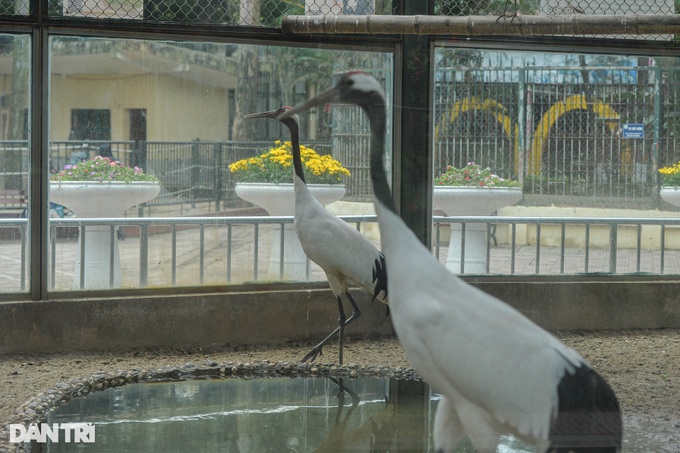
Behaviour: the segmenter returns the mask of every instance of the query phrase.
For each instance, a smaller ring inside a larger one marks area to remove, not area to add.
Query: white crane
[[[336,297],[339,313],[338,327],[318,344],[303,358],[301,362],[314,361],[322,352],[323,347],[337,332],[339,336],[339,363],[343,364],[344,334],[345,327],[355,320],[361,315],[361,311],[348,290],[350,285],[357,285],[369,291],[374,298],[387,304],[387,286],[384,255],[359,231],[326,210],[311,193],[306,184],[300,152],[299,127],[297,114],[280,120],[290,131],[293,155],[295,208],[294,225],[302,247],[309,259],[319,265],[325,273],[332,292]],[[292,107],[285,106],[276,110],[246,115],[245,118],[270,118],[274,119]],[[348,319],[345,314],[342,303],[342,295],[346,296],[354,311]]]
[[[384,93],[377,80],[363,72],[351,72],[344,75],[335,86],[287,113],[294,114],[316,105],[337,101],[357,104],[367,112],[371,128],[370,165],[375,204],[389,277],[390,311],[396,333],[411,363],[427,382],[443,395],[435,415],[434,435],[437,452],[451,452],[463,436],[467,435],[479,452],[494,452],[502,434],[511,434],[543,451],[620,451],[622,424],[618,401],[612,389],[577,352],[565,346],[553,336],[504,302],[468,284],[441,265],[401,219],[396,211],[383,164],[386,118]]]

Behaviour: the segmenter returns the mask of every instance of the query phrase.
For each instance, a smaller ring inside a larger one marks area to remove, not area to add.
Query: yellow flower
[[[657,171],[662,175],[663,175],[662,182],[664,186],[673,187],[680,187],[680,162],[673,165],[661,168]]]
[[[292,145],[290,141],[283,142],[277,140],[274,147],[256,157],[251,157],[237,161],[229,165],[229,169],[243,182],[291,182],[290,168],[292,164]],[[311,148],[301,145],[301,159],[304,166],[308,171],[308,182],[333,184],[342,183],[341,176],[350,176],[350,172],[330,155],[320,155]]]

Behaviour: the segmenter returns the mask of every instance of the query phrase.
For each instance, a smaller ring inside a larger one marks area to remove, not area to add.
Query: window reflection
[[[27,219],[29,192],[29,143],[28,139],[29,123],[29,104],[30,40],[27,36],[2,34],[0,38],[0,172],[0,246],[0,292],[25,292],[29,285],[27,270],[29,265],[28,244],[28,224]]]
[[[677,208],[660,193],[659,168],[678,162],[675,120],[679,106],[676,84],[678,69],[674,58],[483,50],[440,47],[435,51],[434,118],[434,172],[436,177],[450,166],[461,168],[473,162],[503,177],[521,181],[522,200],[512,206],[500,205],[480,214],[514,217],[610,217],[645,218],[668,215]],[[674,250],[678,245],[659,227],[593,227],[581,225],[539,228],[535,224],[493,224],[480,240],[482,273],[514,273],[526,266],[528,273],[632,272],[664,270],[664,240],[667,250]],[[451,244],[443,240],[435,246],[460,260],[459,234]],[[434,212],[452,215],[438,199],[440,188],[434,187]],[[465,256],[476,246],[469,236]],[[608,259],[588,259],[601,253]],[[547,272],[548,263],[556,264]]]
[[[108,261],[115,266],[118,258],[111,259],[110,251],[103,259],[105,287],[180,286],[209,285],[286,279],[280,268],[281,223],[251,220],[268,214],[262,207],[248,203],[235,194],[236,175],[229,172],[229,164],[275,147],[275,142],[289,140],[288,132],[275,121],[243,121],[244,114],[293,105],[330,86],[336,75],[355,68],[370,71],[381,77],[390,93],[392,84],[392,55],[383,53],[190,42],[89,38],[53,37],[50,41],[50,166],[55,172],[81,161],[104,155],[131,167],[138,166],[160,180],[161,191],[155,198],[126,210],[127,221],[106,226],[112,250],[119,250],[122,280],[108,277],[116,272],[106,268]],[[302,142],[322,154],[330,154],[348,168],[353,175],[345,180],[346,198],[330,207],[336,215],[372,213],[367,165],[368,155],[357,151],[368,147],[368,123],[358,109],[340,106],[318,109],[300,118]],[[86,237],[98,220],[87,220],[90,226],[76,223],[81,217],[73,217],[73,207],[61,206],[51,236],[51,290],[90,289],[78,275],[92,271],[91,266],[80,265],[83,225]],[[316,281],[326,277],[311,263],[301,279]],[[233,222],[235,217],[251,217],[250,221]],[[160,224],[150,224],[150,219],[165,218]],[[146,223],[134,222],[133,217],[144,217]],[[217,219],[207,223],[200,219],[207,216]]]

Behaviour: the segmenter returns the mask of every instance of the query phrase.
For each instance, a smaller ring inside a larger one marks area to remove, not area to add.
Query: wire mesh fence
[[[160,178],[162,193],[146,205],[157,205],[208,202],[214,202],[217,210],[224,203],[239,199],[234,191],[236,181],[229,171],[229,164],[238,160],[255,156],[272,147],[272,141],[235,142],[205,141],[196,140],[191,142],[101,141],[54,141],[50,143],[50,171],[55,174],[67,165],[72,165],[99,155],[117,160],[127,166],[139,166],[147,173]],[[19,188],[28,194],[28,159],[29,149],[26,141],[0,141],[0,163],[4,164],[0,172],[0,178],[9,186]],[[337,158],[340,154],[333,151],[330,141],[305,141],[305,144],[320,154],[333,154]],[[346,178],[347,194],[358,191],[365,192],[370,188],[369,181],[360,180],[353,177]],[[367,178],[367,170],[361,162],[349,160],[344,165],[353,174]]]
[[[632,14],[675,14],[675,5],[673,0],[624,0],[620,1],[594,0],[474,0],[470,1],[450,0],[438,0],[434,9],[436,14],[455,16],[468,15],[498,15],[518,13],[532,15],[576,15],[580,14],[597,15]]]
[[[651,65],[649,60],[635,60],[635,66],[616,64],[609,66],[551,66],[490,69],[470,66],[442,67],[437,70],[434,92],[434,174],[440,174],[450,165],[460,167],[471,161],[490,168],[499,175],[524,180],[524,204],[654,208],[659,206],[659,168],[672,165],[680,160],[680,92],[677,88],[680,67]],[[162,179],[164,190],[156,203],[193,202],[203,200],[221,201],[234,198],[232,178],[228,170],[228,163],[268,150],[274,142],[198,141],[191,142],[55,141],[50,143],[50,167],[55,172],[67,164],[99,154],[110,157],[129,165],[137,165]],[[357,153],[356,149],[368,149],[368,129],[363,112],[350,106],[338,105],[329,112],[333,126],[329,140],[305,142],[321,154],[331,153],[349,169],[353,176],[347,180],[347,197],[354,199],[371,198],[367,153]],[[17,179],[10,186],[26,189],[28,166],[28,145],[21,141],[3,141],[0,156],[4,160],[2,177]]]
[[[605,68],[593,66],[573,66],[500,69],[473,67],[445,68],[438,70],[434,92],[435,106],[435,175],[445,170],[447,165],[462,166],[471,161],[489,167],[501,176],[524,180],[525,203],[609,207],[658,207],[659,168],[676,163],[680,158],[680,149],[677,142],[679,100],[676,85],[678,67],[648,65],[649,61],[636,61],[634,66],[611,65]]]
[[[259,26],[278,27],[285,15],[302,15],[307,14],[320,15],[348,15],[393,14],[393,6],[391,0],[345,0],[341,2],[332,0],[144,0],[48,0],[48,14],[52,17],[72,17],[92,19],[128,19],[170,23],[195,23],[250,26]],[[31,13],[29,0],[15,2],[3,0],[0,4],[0,15],[27,15]]]
[[[220,209],[220,204],[238,199],[233,189],[236,182],[229,170],[229,164],[238,160],[258,155],[272,146],[272,141],[235,142],[207,141],[196,140],[191,142],[180,142],[126,141],[120,142],[104,141],[100,142],[90,141],[55,141],[50,143],[50,161],[51,171],[56,172],[68,164],[73,164],[100,155],[117,160],[128,166],[139,166],[146,172],[159,178],[162,188],[161,194],[146,205],[194,203],[210,201],[215,203],[216,209]],[[331,154],[331,147],[328,141],[305,141],[320,154]],[[25,188],[27,181],[27,164],[17,173],[23,176],[23,182],[19,181],[17,186]],[[15,143],[8,143],[7,153],[16,147],[27,157],[28,149],[23,141],[24,147],[17,147]],[[4,142],[0,142],[0,156],[5,155]],[[351,172],[354,167],[347,165]]]
[[[194,23],[239,26],[278,27],[286,15],[389,15],[397,13],[398,3],[391,0],[172,0],[41,0],[46,2],[49,16],[54,18],[109,19],[124,19],[168,23]],[[521,20],[521,15],[544,15],[548,16],[593,15],[676,14],[675,0],[483,0],[436,0],[433,4],[433,14],[449,16],[485,15],[496,16],[505,20]],[[8,1],[2,0],[0,4],[0,16],[25,16],[33,13],[29,0]],[[672,35],[656,35],[640,37],[627,35],[616,37],[652,40],[672,40]]]

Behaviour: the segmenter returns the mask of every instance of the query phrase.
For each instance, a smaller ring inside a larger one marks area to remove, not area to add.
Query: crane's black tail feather
[[[577,452],[620,452],[622,442],[622,420],[619,404],[614,392],[609,385],[600,375],[587,365],[584,364],[575,370],[573,374],[565,373],[558,386],[558,413],[551,426],[550,437],[551,445],[548,451],[556,453]]]
[[[373,268],[372,277],[374,285],[372,301],[379,297],[382,301],[387,301],[388,294],[387,289],[387,275],[386,271],[385,258],[383,253],[379,251],[379,258],[375,258]]]

